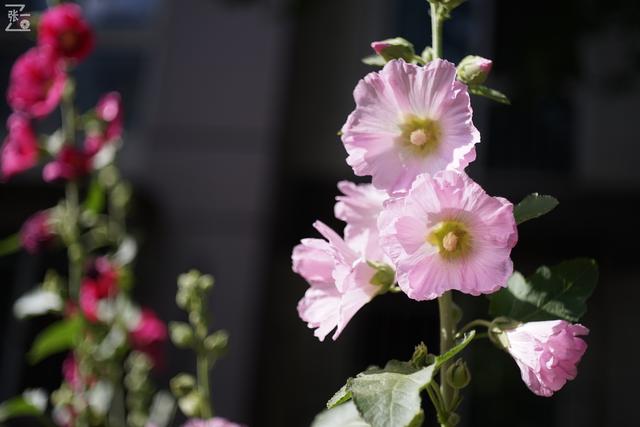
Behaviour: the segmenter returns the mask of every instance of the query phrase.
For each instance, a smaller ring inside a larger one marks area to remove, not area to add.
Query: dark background
[[[138,196],[133,219],[142,237],[136,292],[139,301],[157,310],[165,320],[182,318],[174,303],[175,276],[193,266],[217,276],[217,286],[210,298],[217,326],[231,331],[231,351],[213,373],[214,403],[220,415],[256,426],[306,426],[347,377],[390,358],[407,359],[419,340],[437,348],[437,303],[417,303],[401,295],[384,295],[359,312],[337,342],[318,342],[297,315],[295,307],[307,285],[290,271],[290,251],[300,238],[316,236],[310,224],[317,218],[339,228],[332,214],[337,180],[353,178],[336,133],[353,107],[352,88],[370,69],[358,60],[369,53],[369,42],[398,35],[412,40],[420,52],[431,34],[425,0],[179,0],[91,0],[82,3],[99,36],[96,52],[79,69],[79,103],[88,109],[105,90],[120,90],[125,98],[127,134],[120,164]],[[638,333],[640,290],[638,206],[640,199],[640,29],[640,6],[636,0],[575,0],[551,1],[468,0],[445,26],[445,57],[456,62],[469,52],[495,59],[489,84],[509,95],[514,105],[507,107],[474,97],[474,122],[483,134],[476,161],[468,172],[491,193],[517,201],[532,191],[557,195],[562,205],[550,215],[523,225],[513,255],[517,268],[527,274],[542,263],[552,264],[573,256],[594,256],[600,263],[602,277],[583,322],[592,330],[578,378],[551,399],[536,397],[525,388],[514,361],[484,341],[467,352],[474,378],[463,405],[463,426],[640,426],[636,398],[640,381]],[[30,368],[22,357],[36,331],[48,321],[13,321],[11,303],[40,279],[45,259],[19,254],[0,260],[0,401],[29,386],[57,387],[60,357]],[[28,214],[56,203],[63,189],[44,185],[35,171],[0,187],[0,237],[14,232]],[[33,42],[19,34],[0,32],[0,83],[4,92],[11,63]],[[170,349],[167,367],[156,379],[164,388],[172,374],[193,368],[190,354]],[[456,295],[469,319],[486,315],[487,300]],[[31,11],[43,8],[42,2],[26,2]],[[8,116],[8,106],[1,104],[2,117]]]

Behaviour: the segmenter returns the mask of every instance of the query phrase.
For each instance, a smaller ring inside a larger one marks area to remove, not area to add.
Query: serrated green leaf
[[[596,262],[591,259],[579,258],[563,262],[550,268],[545,266],[540,267],[534,274],[526,278],[516,271],[509,280],[506,288],[490,296],[490,314],[494,316],[505,316],[523,322],[562,319],[573,322],[579,321],[586,311],[586,301],[594,290],[598,279],[598,268]]]
[[[482,96],[503,104],[509,105],[511,104],[507,96],[500,92],[494,89],[481,85],[469,85],[469,92],[475,95]]]
[[[20,250],[21,244],[20,238],[18,233],[15,234],[0,240],[0,256],[4,256],[9,255],[16,252]]]
[[[29,402],[22,396],[18,396],[1,403],[0,404],[0,423],[16,417],[29,416],[39,416],[43,413],[41,409]]]
[[[33,343],[31,348],[28,353],[27,357],[30,363],[34,364],[53,354],[72,348],[77,342],[82,326],[82,320],[77,316],[66,319],[56,322],[49,326],[37,335]]]
[[[471,343],[475,335],[475,329],[464,335],[463,340],[443,354],[436,357],[436,367],[440,366],[455,356],[464,349],[467,345]]]
[[[348,387],[352,394],[353,400],[363,419],[373,427],[406,427],[413,424],[421,411],[421,403],[420,392],[432,379],[436,366],[432,365],[424,368],[417,368],[408,362],[390,361],[383,370],[377,369],[371,369],[361,374],[348,383]]]
[[[351,392],[347,388],[347,384],[345,384],[337,391],[327,403],[327,408],[330,409],[334,407],[342,404],[350,400],[352,396]],[[346,381],[348,383],[351,379]]]
[[[532,193],[524,198],[523,200],[514,207],[514,216],[518,225],[524,222],[541,216],[553,210],[559,204],[558,200],[551,196],[547,195],[540,195],[537,193]]]
[[[366,423],[362,418],[353,402],[351,401],[346,403],[324,411],[317,415],[312,423],[311,427],[371,427],[370,424]]]

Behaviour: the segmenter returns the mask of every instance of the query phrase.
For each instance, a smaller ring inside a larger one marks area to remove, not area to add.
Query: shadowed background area
[[[425,0],[139,0],[81,1],[98,34],[96,51],[78,70],[79,105],[88,109],[104,91],[117,90],[124,94],[126,133],[120,165],[133,184],[137,198],[132,220],[141,242],[135,293],[139,301],[156,309],[164,320],[183,318],[174,301],[176,275],[192,267],[214,274],[218,284],[210,297],[216,325],[231,332],[230,351],[212,373],[214,404],[220,415],[256,426],[306,426],[347,377],[391,358],[408,359],[419,340],[437,349],[437,304],[412,302],[401,294],[378,297],[356,315],[338,341],[320,343],[298,318],[295,308],[307,285],[290,271],[290,250],[303,237],[317,237],[310,224],[317,218],[340,230],[343,225],[332,217],[337,180],[354,179],[336,133],[353,107],[352,88],[371,68],[360,63],[371,41],[400,35],[412,41],[419,52],[429,41],[429,19]],[[577,256],[595,257],[600,263],[601,279],[583,322],[592,330],[577,379],[551,399],[536,397],[525,388],[514,361],[484,341],[467,351],[474,379],[462,407],[463,426],[594,426],[640,424],[634,402],[640,375],[633,365],[640,352],[633,328],[639,321],[640,277],[636,257],[640,232],[634,222],[640,195],[640,128],[636,122],[640,104],[640,5],[635,0],[582,0],[519,2],[503,0],[468,0],[445,26],[445,56],[453,62],[472,52],[495,60],[489,84],[510,96],[511,107],[473,97],[474,121],[484,139],[469,173],[491,193],[517,201],[533,191],[555,195],[562,203],[553,213],[523,225],[513,256],[517,269],[528,275],[539,265]],[[60,261],[19,254],[0,259],[0,401],[28,386],[57,387],[62,356],[30,368],[23,359],[35,332],[50,320],[15,321],[10,310],[14,300],[39,281],[46,265]],[[38,170],[0,186],[0,237],[13,233],[28,214],[55,204],[63,188],[43,185]],[[12,62],[33,43],[21,34],[0,32],[0,85],[4,91]],[[189,353],[167,348],[167,365],[156,377],[162,387],[175,373],[193,368]],[[456,295],[468,319],[486,315],[487,300]],[[25,2],[31,11],[43,8],[43,2]],[[1,117],[9,115],[7,103],[0,103]],[[427,425],[433,425],[432,411],[427,407]]]

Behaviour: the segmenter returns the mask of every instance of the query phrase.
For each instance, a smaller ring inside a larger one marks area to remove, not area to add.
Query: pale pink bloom
[[[343,194],[336,197],[337,202],[334,211],[336,217],[347,223],[344,232],[344,238],[348,245],[359,253],[364,254],[365,258],[372,261],[385,261],[385,256],[379,245],[379,237],[377,225],[377,219],[383,208],[383,203],[388,197],[384,191],[378,190],[370,184],[357,184],[347,181],[342,181],[337,184],[339,189]]]
[[[220,417],[216,417],[207,420],[194,418],[190,419],[185,422],[182,427],[246,427],[246,426],[232,422]]]
[[[359,82],[354,91],[356,106],[342,129],[342,140],[349,155],[347,162],[358,176],[371,175],[374,186],[392,193],[399,193],[408,190],[416,176],[422,173],[434,173],[441,170],[463,170],[476,156],[474,145],[480,141],[480,135],[472,122],[472,112],[467,86],[456,80],[456,69],[453,64],[444,60],[436,59],[423,66],[408,64],[401,60],[394,60],[387,63],[381,71],[371,73]]]
[[[483,189],[462,172],[443,171],[432,176],[425,174],[417,177],[406,197],[398,198],[387,203],[379,221],[381,246],[394,263],[398,285],[411,299],[422,300],[435,299],[447,291],[456,290],[473,295],[493,293],[505,284],[513,269],[510,253],[517,241],[517,231],[513,213],[513,205],[506,199],[488,196]]]
[[[335,341],[357,311],[373,298],[381,288],[370,283],[376,272],[359,254],[349,247],[339,235],[320,221],[316,221],[313,226],[328,240],[316,239],[304,239],[294,248],[292,256],[293,270],[307,280],[310,286],[298,304],[298,312],[301,319],[308,323],[309,327],[315,329],[314,335],[322,341],[332,330],[336,329],[332,337]]]
[[[563,387],[568,380],[573,380],[577,374],[577,365],[587,349],[587,343],[578,336],[589,334],[589,329],[579,324],[572,324],[562,320],[554,320],[525,323],[513,329],[505,331],[508,342],[507,350],[515,360],[521,371],[522,379],[531,391],[538,395],[548,397]]]

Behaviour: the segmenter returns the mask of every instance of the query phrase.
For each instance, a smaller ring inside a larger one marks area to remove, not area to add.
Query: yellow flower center
[[[435,226],[427,237],[427,241],[438,248],[440,255],[447,260],[453,260],[461,258],[467,255],[470,251],[472,247],[472,239],[465,224],[459,221],[453,220],[446,220],[439,223]]]
[[[405,119],[404,123],[400,125],[401,133],[399,139],[399,143],[414,154],[425,156],[436,150],[440,143],[442,134],[440,124],[435,120],[427,118],[422,118],[412,115],[408,115]]]

